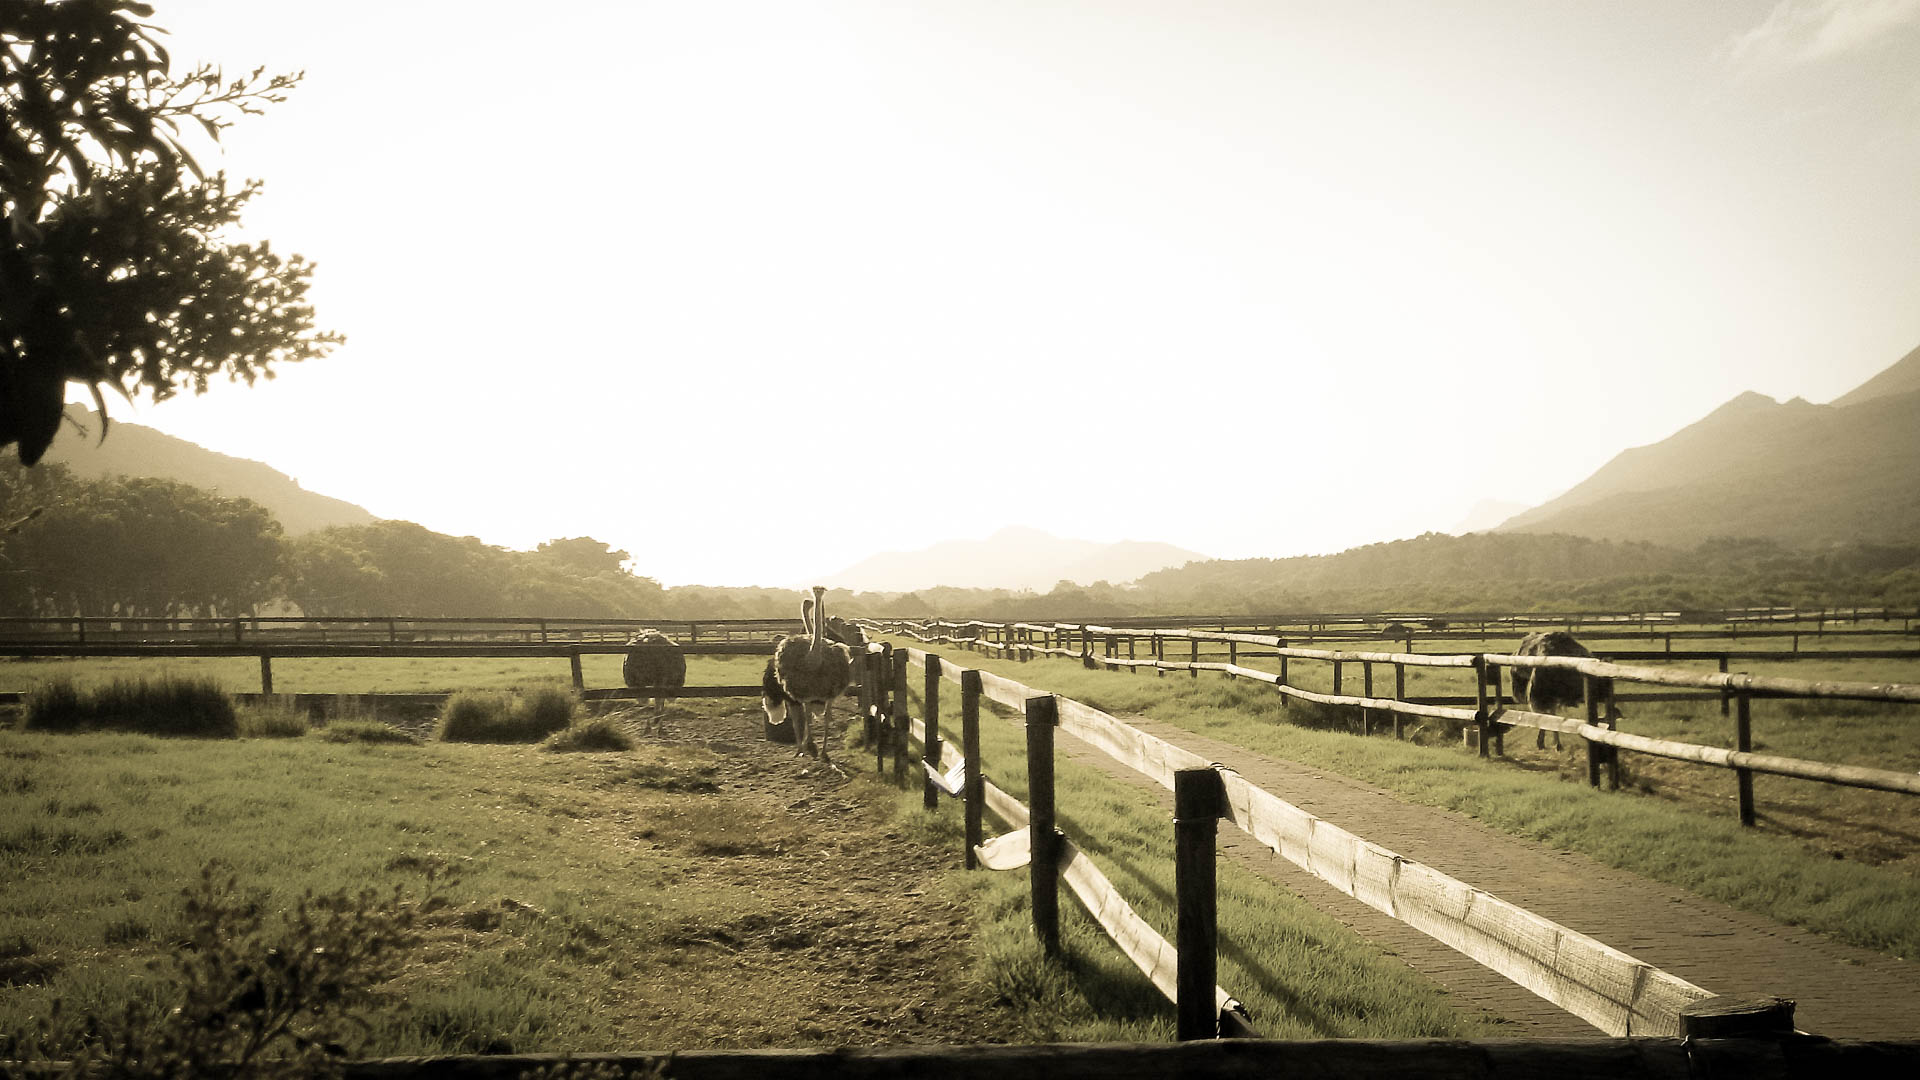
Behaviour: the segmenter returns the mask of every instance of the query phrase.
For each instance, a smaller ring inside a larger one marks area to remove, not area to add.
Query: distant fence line
[[[1299,641],[1365,639],[1453,640],[1562,626],[1599,640],[1636,639],[1686,640],[1713,637],[1798,637],[1806,634],[1879,636],[1913,634],[1920,609],[1844,608],[1730,608],[1699,610],[1512,612],[1354,612],[1163,616],[1104,619],[1113,629],[1200,629],[1272,631]],[[685,642],[757,640],[800,630],[798,619],[785,618],[654,619],[569,617],[280,616],[245,615],[220,617],[142,618],[115,616],[0,616],[0,642],[57,640],[74,642],[187,640],[388,641],[511,639],[542,642],[620,639],[640,628],[654,628]],[[974,623],[983,626],[1024,624]]]
[[[1595,659],[1520,656],[1504,653],[1436,654],[1297,648],[1280,636],[1165,627],[1120,627],[1104,625],[861,620],[870,630],[982,649],[1024,659],[1038,654],[1074,658],[1091,667],[1213,672],[1272,684],[1285,700],[1295,699],[1360,710],[1363,734],[1376,714],[1392,716],[1395,736],[1402,736],[1401,717],[1414,716],[1441,720],[1474,730],[1480,756],[1502,748],[1502,732],[1516,726],[1576,734],[1586,740],[1589,783],[1617,788],[1619,749],[1732,770],[1736,775],[1739,818],[1745,826],[1757,823],[1751,776],[1758,773],[1906,794],[1920,794],[1920,774],[1753,753],[1750,704],[1752,697],[1817,698],[1920,704],[1920,685],[1849,683],[1723,673],[1702,673],[1623,665]],[[1616,680],[1709,693],[1736,722],[1733,750],[1617,732],[1607,714]],[[1501,668],[1553,668],[1579,673],[1585,692],[1585,719],[1572,719],[1506,706],[1501,689]],[[1403,689],[1407,667],[1473,669],[1476,683],[1472,707],[1410,698]],[[1332,694],[1310,691],[1290,684],[1288,663],[1296,658],[1332,664]],[[1240,665],[1242,646],[1264,650],[1254,655],[1279,659],[1278,674]],[[1375,665],[1390,666],[1395,676],[1392,695],[1375,694]],[[1348,664],[1362,667],[1362,693],[1344,693],[1343,670]],[[1201,661],[1200,646],[1204,641],[1228,646],[1226,662]],[[1186,662],[1166,660],[1166,644],[1173,639],[1190,644]],[[1146,639],[1152,655],[1143,658],[1132,655],[1136,640]],[[1117,655],[1124,638],[1129,656]]]
[[[876,767],[885,769],[890,747],[895,777],[904,780],[906,735],[921,742],[924,780],[931,803],[936,789],[965,799],[968,866],[1031,870],[1034,928],[1044,945],[1057,944],[1052,883],[1066,880],[1094,918],[1149,979],[1176,1003],[1183,1038],[1206,1037],[1251,1025],[1214,978],[1213,823],[1222,818],[1335,888],[1435,938],[1610,1034],[1679,1034],[1687,1008],[1712,997],[1710,992],[1418,862],[1386,850],[1276,797],[1238,774],[1078,701],[1045,693],[993,672],[969,668],[923,650],[876,644],[869,649],[861,701],[876,748]],[[1175,792],[1176,945],[1150,928],[1053,825],[1053,731],[1056,727]],[[978,732],[982,699],[1006,706],[1025,718],[1029,808],[985,782]],[[958,754],[941,736],[941,683],[959,684],[963,747]],[[924,672],[923,720],[907,714],[909,664]],[[981,811],[991,810],[1015,831],[990,841],[982,840]]]

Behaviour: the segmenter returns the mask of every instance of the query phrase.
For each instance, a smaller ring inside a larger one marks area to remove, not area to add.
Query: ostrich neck
[[[823,607],[823,598],[817,595],[812,610],[812,632],[809,650],[810,654],[817,655],[821,652],[824,646],[824,640],[823,629],[825,621]]]

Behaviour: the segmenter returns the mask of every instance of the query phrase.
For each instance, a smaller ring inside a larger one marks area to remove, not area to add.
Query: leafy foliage
[[[348,1011],[371,999],[371,988],[396,973],[399,959],[417,940],[418,920],[445,905],[431,876],[426,899],[413,902],[397,888],[385,896],[370,889],[305,896],[270,922],[262,894],[242,892],[236,879],[209,865],[182,897],[188,936],[167,959],[154,962],[164,986],[154,1003],[134,1000],[117,1019],[88,1015],[70,1021],[56,1012],[29,1044],[0,1047],[6,1057],[31,1063],[66,1058],[65,1070],[44,1074],[63,1077],[182,1078],[217,1075],[250,1078],[297,1078],[338,1076],[350,1045],[364,1037],[367,1025]]]
[[[254,182],[231,192],[223,175],[205,176],[181,135],[183,122],[215,141],[235,117],[281,101],[300,76],[253,74],[230,80],[209,66],[175,78],[157,28],[138,21],[152,16],[152,7],[129,0],[0,1],[0,206],[8,225],[0,240],[0,445],[17,442],[22,463],[37,463],[59,426],[67,381],[113,386],[129,396],[142,388],[161,400],[185,386],[201,392],[216,373],[251,382],[278,364],[322,356],[343,339],[313,329],[313,311],[305,300],[312,266],[298,257],[282,258],[263,245],[228,243],[220,237],[259,188]]]

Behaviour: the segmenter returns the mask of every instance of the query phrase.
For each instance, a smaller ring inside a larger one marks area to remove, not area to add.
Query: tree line
[[[791,618],[799,597],[792,589],[694,586],[667,587],[633,570],[631,554],[589,537],[557,538],[520,552],[395,519],[288,536],[264,506],[157,477],[81,479],[55,463],[28,469],[0,462],[0,615],[159,618],[276,614],[445,617],[521,616],[626,619]],[[938,587],[907,593],[829,593],[835,610],[854,616],[983,618],[998,621],[1083,621],[1162,614],[1273,614],[1348,611],[1591,610],[1706,610],[1732,606],[1857,605],[1920,608],[1920,545],[1842,545],[1808,551],[1765,540],[1713,540],[1689,550],[1561,535],[1430,534],[1323,556],[1209,561],[1150,573],[1132,584],[1060,582],[1047,592]]]

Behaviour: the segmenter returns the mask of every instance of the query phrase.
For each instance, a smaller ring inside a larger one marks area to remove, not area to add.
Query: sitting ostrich
[[[1555,713],[1562,708],[1583,703],[1585,697],[1583,676],[1578,672],[1555,668],[1514,668],[1511,673],[1512,692],[1516,702],[1524,702],[1530,712]],[[1524,656],[1592,658],[1593,654],[1570,633],[1563,631],[1529,633],[1524,637],[1514,654]],[[1536,728],[1536,748],[1544,749],[1546,730]],[[1554,731],[1555,749],[1561,748],[1560,732]],[[1607,720],[1619,719],[1619,711],[1610,709]]]
[[[851,675],[851,653],[846,645],[828,641],[825,632],[824,587],[814,586],[811,604],[803,603],[803,616],[809,631],[806,637],[792,636],[777,641],[771,667],[784,700],[799,704],[796,748],[830,764],[826,746],[831,733],[831,702],[847,690]],[[794,716],[796,710],[787,709],[788,716]],[[771,721],[772,708],[767,709]]]
[[[670,638],[656,629],[648,628],[635,633],[626,641],[627,650],[622,666],[623,681],[628,688],[657,691],[681,689],[685,684],[686,666],[680,647]],[[646,723],[642,733],[655,729],[665,712],[664,697],[655,695],[652,700],[656,712]]]

